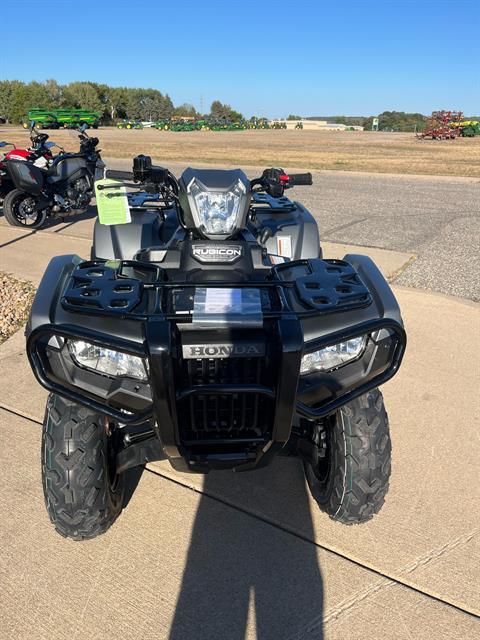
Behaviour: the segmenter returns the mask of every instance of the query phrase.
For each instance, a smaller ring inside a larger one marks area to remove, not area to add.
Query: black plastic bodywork
[[[204,472],[211,468],[247,469],[264,464],[284,447],[292,435],[292,426],[302,421],[310,424],[331,414],[348,401],[393,377],[400,364],[406,343],[399,308],[389,286],[371,260],[365,256],[347,255],[345,261],[299,260],[272,267],[257,243],[243,239],[243,259],[231,265],[210,265],[208,270],[192,254],[190,241],[184,237],[169,257],[157,262],[121,261],[84,263],[76,256],[62,256],[51,260],[35,298],[28,330],[28,356],[38,380],[44,387],[109,416],[123,425],[151,424],[165,454],[176,469]],[[227,326],[211,332],[191,321],[195,286],[220,287],[256,287],[262,294],[262,327],[236,329]],[[149,379],[146,384],[130,378],[113,379],[75,367],[64,354],[67,338],[76,338],[142,357],[148,361]],[[302,354],[364,333],[370,333],[368,362],[361,360],[327,373],[299,376]],[[258,357],[202,358],[185,359],[182,346],[204,344],[231,345],[246,343],[258,346]]]

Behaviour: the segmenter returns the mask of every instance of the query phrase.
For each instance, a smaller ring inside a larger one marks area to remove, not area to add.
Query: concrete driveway
[[[480,539],[478,465],[480,456],[478,383],[480,376],[476,347],[480,333],[480,311],[475,303],[424,291],[396,287],[410,340],[402,371],[383,388],[390,419],[394,451],[391,488],[384,509],[370,524],[348,528],[330,521],[309,497],[297,459],[279,459],[269,468],[246,474],[212,473],[206,477],[176,474],[166,462],[155,463],[132,479],[130,499],[120,519],[105,536],[89,542],[73,543],[54,534],[43,507],[39,463],[41,428],[46,394],[34,380],[26,360],[21,331],[0,347],[0,541],[0,639],[115,638],[176,639],[342,639],[472,639],[480,636]],[[0,225],[0,269],[37,282],[50,257],[63,252],[89,256],[89,220],[82,220],[77,228],[58,225],[48,231],[30,235]],[[375,258],[386,275],[393,279],[413,261],[411,251],[364,250]],[[327,257],[344,254],[342,245],[326,244]]]

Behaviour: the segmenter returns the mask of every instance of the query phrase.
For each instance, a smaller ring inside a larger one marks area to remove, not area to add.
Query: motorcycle
[[[105,166],[97,149],[99,140],[95,137],[90,138],[86,132],[87,125],[83,125],[79,130],[80,148],[79,153],[67,153],[63,151],[51,161],[48,167],[40,168],[32,162],[9,159],[4,162],[7,174],[10,178],[15,188],[6,195],[3,206],[4,217],[11,226],[26,226],[31,229],[40,229],[48,217],[63,217],[85,212],[93,196],[94,180],[103,176]]]
[[[188,168],[178,180],[169,170],[153,165],[148,155],[135,157],[132,172],[108,171],[96,188],[117,201],[129,199],[131,223],[105,225],[96,219],[90,260],[69,254],[51,259],[36,295],[27,326],[27,354],[37,381],[50,392],[43,426],[42,471],[46,508],[58,533],[77,540],[92,538],[106,531],[121,512],[130,468],[166,458],[177,471],[206,473],[213,469],[243,471],[265,467],[278,455],[300,456],[310,490],[322,510],[335,520],[347,524],[367,522],[381,509],[389,484],[391,447],[388,420],[379,386],[397,374],[407,344],[399,306],[386,280],[369,257],[350,253],[341,260],[323,259],[316,220],[304,206],[285,197],[286,189],[312,183],[311,174],[289,175],[281,169],[268,169],[251,182],[241,170],[201,170]]]
[[[5,141],[0,141],[0,148],[4,148],[8,146],[14,147],[10,151],[4,154],[4,159],[0,161],[0,200],[4,199],[8,192],[14,188],[14,185],[6,170],[5,162],[9,160],[29,161],[39,168],[47,168],[53,159],[52,148],[58,145],[49,140],[48,134],[38,133],[32,128],[30,132],[30,136],[31,146],[26,149],[19,149],[12,143]]]

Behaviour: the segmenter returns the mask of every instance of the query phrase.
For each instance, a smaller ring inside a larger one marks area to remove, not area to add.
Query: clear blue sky
[[[0,0],[1,47],[0,52],[0,79],[41,80],[52,77],[63,83],[75,80],[88,80],[117,85],[152,87],[169,94],[176,105],[187,101],[206,110],[217,97],[247,115],[283,116],[293,113],[304,115],[372,115],[387,109],[429,113],[434,109],[460,109],[470,115],[480,115],[480,3],[476,0],[403,0],[323,2],[241,1],[220,2],[180,0],[173,1],[77,0]]]

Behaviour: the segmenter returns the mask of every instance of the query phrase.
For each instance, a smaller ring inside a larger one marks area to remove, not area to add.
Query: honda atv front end
[[[29,327],[28,354],[38,381],[49,390],[122,423],[125,436],[149,423],[159,459],[165,455],[176,469],[205,472],[213,468],[249,469],[265,464],[293,438],[300,438],[307,422],[325,418],[350,401],[391,378],[400,364],[406,343],[397,303],[386,281],[369,258],[350,255],[344,260],[301,260],[266,268],[263,280],[251,283],[215,279],[199,286],[193,277],[182,279],[156,265],[130,262],[83,262],[75,255],[52,259],[36,296]],[[236,291],[241,302],[253,291],[258,293],[253,311],[240,302],[237,315],[209,318],[208,310],[199,316],[202,298],[216,289],[221,296]],[[151,443],[132,444],[127,436],[118,455],[122,468],[151,459]]]
[[[107,178],[98,185],[97,206],[110,197],[108,226],[96,221],[91,257],[88,262],[74,255],[54,258],[47,268],[35,298],[27,330],[27,354],[38,381],[51,392],[45,417],[42,462],[45,498],[49,514],[59,533],[77,539],[90,538],[106,530],[121,511],[125,480],[131,468],[166,458],[176,470],[204,473],[214,470],[246,471],[268,465],[277,454],[300,457],[309,487],[318,505],[334,519],[347,524],[365,522],[380,510],[388,487],[391,449],[387,415],[378,386],[390,379],[400,367],[406,343],[400,311],[390,287],[372,261],[366,256],[348,255],[342,260],[323,260],[315,219],[302,205],[284,198],[283,191],[294,184],[311,184],[311,174],[288,175],[278,169],[267,169],[259,179],[249,181],[243,172],[187,169],[178,182],[167,169],[152,166],[149,157],[137,156],[133,173],[109,172],[114,180],[129,180],[131,189],[145,184],[144,191],[126,196],[124,187]]]

